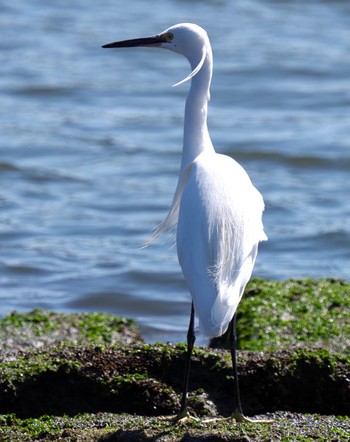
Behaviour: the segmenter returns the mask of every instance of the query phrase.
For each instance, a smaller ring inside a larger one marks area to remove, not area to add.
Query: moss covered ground
[[[248,286],[244,297],[239,308],[238,334],[241,348],[254,351],[267,350],[273,350],[295,346],[319,346],[335,352],[350,354],[350,284],[343,281],[331,279],[315,280],[310,279],[302,280],[292,280],[281,282],[253,279]]]
[[[189,394],[189,411],[200,419],[176,425],[158,416],[173,415],[179,409],[186,345],[144,344],[136,325],[132,321],[101,313],[66,314],[37,310],[26,314],[13,313],[0,321],[0,441],[130,441],[315,441],[350,441],[350,284],[336,280],[297,280],[274,282],[254,279],[248,286],[239,310],[237,327],[240,339],[239,370],[243,407],[247,415],[262,415],[274,419],[273,424],[236,423],[218,418],[230,415],[232,408],[232,379],[229,353],[225,350],[196,348],[193,357]],[[212,345],[225,347],[225,339]],[[209,417],[217,419],[208,422]]]
[[[0,339],[2,355],[9,353],[15,353],[21,350],[37,348],[50,347],[63,343],[67,344],[80,345],[92,344],[97,345],[123,345],[143,341],[135,321],[105,313],[78,313],[74,314],[51,312],[37,309],[27,313],[22,313],[14,312],[4,317],[0,322]]]

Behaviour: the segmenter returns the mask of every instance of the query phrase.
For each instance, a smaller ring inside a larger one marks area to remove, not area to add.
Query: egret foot
[[[206,424],[207,423],[212,423],[224,420],[227,418],[217,417],[212,417],[210,418],[206,418],[201,421]]]
[[[251,419],[243,415],[243,413],[238,410],[235,410],[229,419],[231,420],[235,420],[238,423],[242,422],[257,423],[264,423],[269,424],[274,422],[274,420],[262,419]]]
[[[224,417],[216,417],[205,419],[201,422],[206,423],[211,423],[221,421],[231,422],[234,421],[237,423],[245,422],[254,423],[271,423],[275,422],[273,420],[255,419],[251,419],[238,412],[234,412],[230,417],[222,418]]]
[[[176,424],[180,424],[188,422],[192,420],[193,421],[199,421],[199,419],[191,415],[190,414],[187,410],[183,410],[185,411],[180,411],[177,415],[173,416],[165,416],[160,418],[160,419],[169,421]]]

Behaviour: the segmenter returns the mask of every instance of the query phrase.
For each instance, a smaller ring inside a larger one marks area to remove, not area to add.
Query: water
[[[131,2],[82,0],[45,2],[41,0],[2,0],[0,8],[0,54],[1,60],[0,95],[0,316],[16,309],[23,312],[37,307],[61,311],[106,311],[131,317],[138,321],[147,340],[184,340],[189,314],[189,297],[180,272],[172,242],[160,241],[143,251],[138,246],[148,238],[151,230],[166,214],[176,184],[181,152],[183,110],[188,84],[174,89],[169,87],[190,73],[186,60],[166,51],[143,49],[113,51],[100,49],[100,45],[114,40],[154,34],[177,22],[191,21],[206,27],[212,42],[215,62],[209,120],[210,131],[217,150],[233,156],[245,167],[265,198],[266,210],[264,221],[269,240],[261,245],[254,274],[265,278],[336,277],[350,280],[350,26],[350,6],[348,1],[277,1],[270,0],[204,1],[157,0],[150,5],[140,0]]]

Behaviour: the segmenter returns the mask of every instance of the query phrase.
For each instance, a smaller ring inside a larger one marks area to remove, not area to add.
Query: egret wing
[[[182,194],[177,231],[177,245],[179,261],[191,293],[199,319],[201,332],[208,336],[218,336],[224,333],[236,309],[253,269],[259,241],[266,239],[261,219],[264,206],[261,195],[252,184],[244,169],[230,157],[214,154],[200,154],[193,163],[190,175]]]

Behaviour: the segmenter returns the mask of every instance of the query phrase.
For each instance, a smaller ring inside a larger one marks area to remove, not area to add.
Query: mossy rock
[[[202,420],[176,426],[155,416],[177,413],[181,394],[185,357],[185,345],[144,345],[138,329],[133,321],[99,313],[75,314],[55,313],[38,310],[24,314],[13,313],[0,322],[0,441],[134,441],[265,441],[272,440],[295,441],[350,441],[350,361],[350,284],[340,280],[295,280],[276,282],[254,279],[249,284],[239,307],[237,327],[240,341],[239,370],[242,401],[245,413],[249,415],[263,414],[274,418],[275,422],[268,426],[252,424],[233,425],[227,421],[204,422],[203,416],[228,416],[232,409],[232,378],[230,357],[227,351],[195,348],[190,376],[189,409]]]
[[[350,386],[349,379],[350,361],[346,358],[332,354],[323,349],[269,352],[240,352],[239,362],[242,402],[246,413],[275,419],[270,425],[243,423],[239,425],[223,420],[206,421],[205,417],[229,416],[232,408],[232,379],[229,353],[223,350],[207,350],[198,348],[194,351],[190,383],[189,410],[201,420],[177,425],[156,417],[160,415],[174,415],[179,409],[185,354],[185,346],[145,345],[122,347],[67,347],[53,348],[50,352],[42,350],[28,351],[15,359],[0,364],[0,441],[106,441],[151,441],[160,440],[164,442],[183,441],[266,441],[270,440],[299,441],[348,441],[350,437]]]
[[[44,351],[29,352],[13,360],[0,364],[0,414],[14,413],[23,418],[40,416],[44,414],[61,415],[73,415],[86,412],[101,412],[132,413],[147,416],[175,413],[178,409],[182,386],[185,357],[184,346],[154,345],[123,347],[65,347]],[[348,376],[350,369],[350,359],[334,355],[323,349],[315,350],[299,350],[294,351],[260,352],[240,352],[239,365],[241,395],[245,412],[250,415],[280,410],[341,415],[350,415],[350,384]],[[190,407],[193,413],[200,415],[208,414],[229,415],[232,409],[232,374],[229,354],[223,350],[209,351],[205,349],[196,348],[192,359],[190,386]]]
[[[22,313],[14,312],[4,317],[0,322],[0,335],[1,357],[7,354],[14,354],[19,351],[29,349],[56,346],[63,343],[78,345],[125,345],[143,341],[137,324],[132,320],[105,313],[77,313],[73,314],[65,313],[51,312],[40,309],[36,309],[28,313]]]

